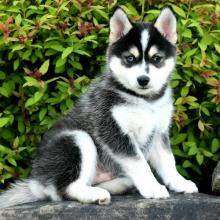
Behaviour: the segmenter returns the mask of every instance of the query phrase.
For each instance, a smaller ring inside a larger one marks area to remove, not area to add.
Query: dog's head
[[[176,51],[175,44],[177,39],[176,26],[176,19],[175,17],[169,8],[163,9],[160,14],[155,23],[132,23],[128,18],[127,14],[120,8],[118,8],[110,19],[110,33],[108,53],[109,67],[115,79],[126,88],[135,92],[141,95],[150,95],[159,93],[164,86],[168,83],[169,77],[175,65],[175,57]]]

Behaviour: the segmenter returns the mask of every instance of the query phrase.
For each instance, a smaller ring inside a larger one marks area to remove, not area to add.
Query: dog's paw
[[[95,191],[93,199],[94,202],[99,204],[100,205],[108,205],[110,203],[111,199],[110,193],[106,190],[101,188],[96,187],[95,189],[96,193]]]
[[[196,185],[192,181],[183,179],[184,180],[179,181],[175,181],[175,179],[173,182],[168,185],[169,189],[175,192],[182,193],[198,193],[198,189]]]
[[[164,185],[160,185],[159,183],[155,183],[154,185],[151,185],[151,187],[147,187],[142,190],[140,190],[140,194],[145,198],[167,198],[169,197],[169,193]]]
[[[82,203],[96,203],[100,205],[108,205],[110,203],[111,199],[110,193],[106,190],[98,187],[89,187],[89,189],[86,194],[87,195],[79,199]]]

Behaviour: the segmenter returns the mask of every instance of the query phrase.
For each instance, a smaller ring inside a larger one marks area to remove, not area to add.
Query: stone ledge
[[[70,201],[58,202],[40,202],[27,204],[4,209],[0,209],[0,220],[39,220],[37,219],[46,220],[68,220],[73,219],[77,220],[88,219],[103,219],[107,220],[114,219],[126,219],[165,220],[167,219],[172,220],[215,220],[220,219],[220,197],[203,194],[186,195],[180,194],[172,194],[170,198],[157,200],[155,199],[143,199],[140,195],[133,195],[113,196],[111,204],[107,206],[100,206],[92,204],[82,204]]]

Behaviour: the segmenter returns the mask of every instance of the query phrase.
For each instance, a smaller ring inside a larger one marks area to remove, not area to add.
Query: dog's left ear
[[[132,27],[132,25],[128,18],[127,14],[126,14],[122,8],[117,8],[110,20],[110,34],[109,38],[110,44],[114,43],[115,42],[120,39],[120,38],[128,33]]]
[[[177,40],[176,23],[176,19],[174,15],[171,10],[167,7],[162,10],[154,25],[163,36],[169,41],[173,44],[175,44]]]

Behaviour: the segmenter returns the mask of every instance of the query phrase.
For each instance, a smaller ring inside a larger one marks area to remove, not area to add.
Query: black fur
[[[42,183],[46,185],[52,183],[55,185],[59,192],[63,192],[68,185],[79,177],[80,170],[81,164],[81,156],[79,148],[76,145],[72,137],[67,135],[59,137],[48,137],[48,139],[46,135],[39,148],[36,156],[33,162],[33,167],[31,177],[38,180]]]

